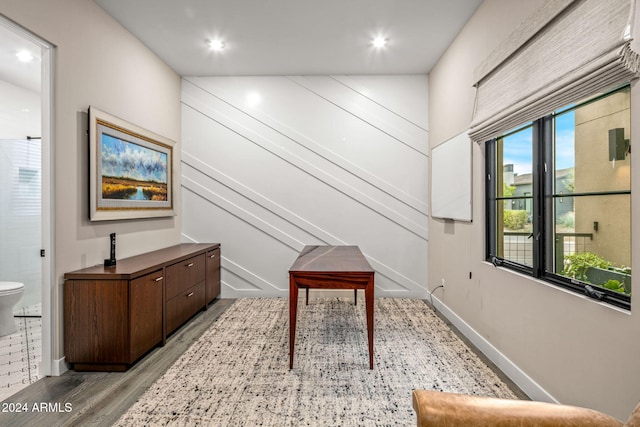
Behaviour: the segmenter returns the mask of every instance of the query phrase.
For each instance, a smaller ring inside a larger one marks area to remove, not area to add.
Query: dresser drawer
[[[167,334],[172,332],[199,311],[205,307],[205,284],[204,281],[182,292],[178,295],[167,301],[166,306],[166,322]]]
[[[197,284],[205,280],[206,259],[204,254],[199,255],[171,265],[166,268],[166,299],[167,301]]]

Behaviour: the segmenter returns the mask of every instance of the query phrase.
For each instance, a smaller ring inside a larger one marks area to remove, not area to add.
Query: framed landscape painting
[[[171,216],[175,215],[173,203],[173,141],[148,131],[95,108],[89,108],[90,177],[90,220],[96,221]]]

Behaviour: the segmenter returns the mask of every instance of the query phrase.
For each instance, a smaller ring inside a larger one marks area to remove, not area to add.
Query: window
[[[626,86],[613,92],[566,107],[492,140],[486,143],[487,193],[487,259],[497,265],[516,270],[623,308],[630,308],[631,282],[631,169],[629,153],[630,105],[630,88]]]

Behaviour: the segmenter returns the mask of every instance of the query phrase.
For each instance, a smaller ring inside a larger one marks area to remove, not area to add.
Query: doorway
[[[16,332],[0,336],[0,384],[0,401],[40,378],[52,374],[51,329],[51,285],[54,281],[52,256],[53,226],[51,209],[52,185],[52,69],[53,50],[52,46],[18,25],[0,15],[0,282],[17,282],[23,284],[22,296],[12,307]]]

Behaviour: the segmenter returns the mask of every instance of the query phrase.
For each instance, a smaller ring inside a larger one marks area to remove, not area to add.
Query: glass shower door
[[[41,139],[30,138],[21,140],[0,139],[0,281],[20,282],[24,284],[24,295],[14,308],[14,313],[18,316],[41,316],[41,302],[42,264],[40,251],[42,247],[42,229],[41,207],[42,203],[41,184],[42,180],[41,163]]]

